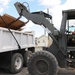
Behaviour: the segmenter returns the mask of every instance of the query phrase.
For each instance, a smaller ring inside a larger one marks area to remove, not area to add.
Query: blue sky
[[[0,13],[1,15],[5,13],[7,13],[14,16],[18,16],[18,14],[15,8],[14,3],[19,2],[24,3],[22,2],[27,2],[28,3],[30,7],[30,11],[32,12],[38,10],[44,10],[44,7],[43,6],[39,4],[38,0],[6,0],[7,1],[4,0],[2,1],[6,1],[4,2],[8,1],[8,5],[7,3],[6,7],[2,8],[5,9]],[[3,4],[2,5],[3,7]]]
[[[14,3],[18,1],[19,2],[24,3],[22,2],[27,2],[29,4],[30,8],[30,12],[40,11],[38,10],[42,11],[41,10],[45,12],[47,12],[47,8],[49,8],[49,11],[50,13],[53,17],[53,22],[54,26],[58,28],[59,29],[60,28],[62,15],[60,14],[62,14],[62,10],[73,9],[75,9],[75,0],[0,0],[0,15],[1,15],[5,13],[9,14],[15,17],[18,17],[19,16],[15,8]],[[35,31],[35,33],[37,37],[42,35],[43,33],[44,35],[44,31],[43,28],[39,26],[34,24],[30,21],[24,28],[24,31],[33,31],[31,30]],[[21,19],[24,20],[25,22],[25,19]]]

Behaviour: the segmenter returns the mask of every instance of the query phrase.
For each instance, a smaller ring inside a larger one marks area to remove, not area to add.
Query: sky
[[[13,16],[17,18],[19,16],[15,8],[14,3],[19,2],[24,3],[22,2],[27,2],[28,3],[30,8],[30,12],[43,11],[47,13],[47,9],[49,9],[49,14],[51,14],[53,18],[52,20],[54,25],[57,29],[60,29],[61,22],[62,16],[62,10],[73,9],[75,9],[75,0],[0,0],[0,15],[4,15],[2,14],[6,13]],[[35,31],[35,36],[38,37],[44,34],[44,29],[40,26],[35,24],[30,21],[25,27],[24,25],[24,30],[22,31]],[[26,21],[26,19],[24,18],[21,19],[24,21]]]

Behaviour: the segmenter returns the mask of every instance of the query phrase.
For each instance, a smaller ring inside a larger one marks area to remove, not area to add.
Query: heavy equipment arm
[[[43,25],[44,27],[49,29],[53,35],[58,35],[59,33],[59,31],[54,27],[52,23],[51,24],[49,20],[50,19],[52,19],[52,16],[41,11],[40,12],[36,12],[30,13],[24,5],[18,2],[17,3],[16,1],[15,6],[19,14],[20,15],[24,16],[26,19],[30,20],[34,23],[39,25]],[[49,18],[49,19],[48,19],[48,18]]]
[[[58,39],[60,36],[61,32],[58,31],[49,20],[50,19],[52,19],[52,16],[48,14],[41,11],[40,12],[36,12],[30,13],[27,9],[27,7],[26,7],[22,4],[19,2],[17,2],[14,4],[20,16],[24,16],[26,19],[30,20],[34,23],[40,25],[42,25],[50,31],[49,36],[53,39],[53,43],[52,44],[48,49],[48,51],[49,51],[57,57],[57,54],[59,50],[63,55],[64,56],[65,56],[65,52],[66,51],[62,50],[61,45],[59,45],[59,40],[61,43],[61,39],[60,41],[61,37],[58,41]],[[62,44],[62,46],[63,46],[63,45]]]
[[[50,47],[49,50],[52,50],[50,52],[54,54],[55,56],[59,49],[61,51],[63,55],[65,55],[64,50],[63,52],[59,45],[59,41],[58,43],[57,38],[59,37],[60,33],[53,25],[49,20],[50,19],[52,19],[52,16],[48,14],[41,11],[39,12],[35,12],[31,13],[27,10],[27,6],[26,8],[23,4],[19,3],[21,2],[17,2],[14,4],[20,16],[24,16],[26,19],[30,20],[34,23],[40,25],[42,25],[50,31],[49,36],[53,39],[53,43]],[[57,51],[54,51],[54,47],[55,49]]]

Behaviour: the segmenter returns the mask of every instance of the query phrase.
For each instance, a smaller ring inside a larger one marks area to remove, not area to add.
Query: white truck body
[[[0,53],[9,51],[18,50],[18,48],[17,44],[15,40],[11,34],[8,29],[4,28],[1,28],[0,26]],[[35,47],[35,43],[34,32],[28,33],[29,32],[24,32],[13,30],[11,30],[13,34],[16,38],[18,42],[21,47],[21,49],[23,49],[31,47]]]

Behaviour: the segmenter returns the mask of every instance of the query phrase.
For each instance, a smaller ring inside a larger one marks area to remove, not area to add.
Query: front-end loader
[[[60,31],[55,28],[53,24],[52,24],[50,20],[52,19],[52,16],[48,14],[41,11],[37,12],[34,12],[30,13],[24,5],[18,2],[16,2],[15,5],[16,8],[19,14],[19,15],[23,16],[27,19],[32,21],[32,22],[41,26],[43,25],[45,28],[46,29],[48,30],[48,35],[52,38],[53,42],[51,46],[47,49],[42,51],[40,51],[33,53],[33,54],[29,60],[28,63],[28,69],[30,74],[33,75],[56,75],[59,67],[63,68],[72,67],[70,68],[75,68],[75,34],[74,25],[70,25],[70,21],[75,19],[75,10],[68,10],[62,11],[62,20],[60,28]]]

